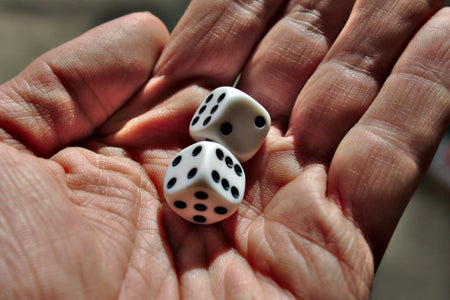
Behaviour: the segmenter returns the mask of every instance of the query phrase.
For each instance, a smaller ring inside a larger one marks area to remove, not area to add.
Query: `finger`
[[[0,87],[0,140],[16,146],[21,144],[32,151],[44,155],[49,155],[58,148],[85,137],[90,134],[141,87],[149,77],[158,56],[167,37],[167,31],[162,23],[155,17],[147,13],[139,13],[126,16],[102,25],[71,41],[41,56],[15,78]]]
[[[176,81],[187,82],[185,81],[199,80],[212,87],[219,85],[232,84],[249,54],[264,32],[270,21],[282,5],[283,0],[245,1],[232,0],[220,1],[207,1],[193,0],[189,6],[186,12],[174,30],[172,36],[155,69],[155,76],[169,76]]]
[[[371,242],[378,262],[401,214],[420,178],[424,173],[445,130],[450,124],[450,9],[442,10],[429,21],[417,34],[399,60],[373,104],[362,118],[348,134],[340,145],[332,162],[329,173],[329,193],[331,197],[337,199],[347,211],[353,211],[351,215]]]
[[[102,125],[96,133],[102,137],[102,141],[107,144],[123,148],[136,149],[145,149],[149,147],[154,147],[166,150],[171,149],[181,149],[192,143],[192,139],[189,135],[189,124],[193,114],[202,100],[209,92],[203,88],[193,85],[177,90],[164,82],[159,83],[165,79],[157,78],[152,78],[138,94],[110,119]],[[169,89],[175,89],[169,95],[165,94]]]
[[[395,1],[377,1],[361,0],[356,3],[347,23],[323,62],[310,79],[296,101],[291,117],[289,135],[293,134],[297,146],[303,159],[329,162],[337,146],[345,134],[358,120],[376,96],[381,86],[396,60],[411,38],[424,22],[430,18],[442,1],[409,1],[405,0]]]
[[[133,140],[148,140],[149,135],[147,129],[157,128],[152,124],[164,122],[169,118],[176,121],[165,125],[175,129],[179,133],[181,128],[188,128],[189,120],[208,89],[212,89],[220,85],[231,85],[237,77],[254,46],[260,39],[269,23],[282,5],[283,0],[247,1],[228,0],[224,1],[207,1],[193,0],[174,30],[156,66],[152,78],[141,92],[100,129],[102,136],[109,136],[108,142],[117,145],[128,145]],[[155,107],[155,103],[163,101],[165,106]],[[187,131],[183,131],[181,138],[186,135]],[[185,99],[180,98],[181,93]],[[173,92],[184,90],[180,93]]]
[[[285,131],[294,102],[305,83],[320,63],[343,26],[355,1],[347,0],[345,1],[310,1],[306,3],[302,1],[291,1],[287,6],[283,15],[271,29],[258,46],[255,52],[243,71],[240,81],[239,88],[246,91],[259,101],[270,113],[273,123],[279,125]]]

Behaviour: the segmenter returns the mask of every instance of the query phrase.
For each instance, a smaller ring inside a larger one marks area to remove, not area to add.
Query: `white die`
[[[243,198],[245,190],[245,175],[242,166],[235,156],[223,146],[213,142],[203,141],[194,144],[184,149],[177,154],[169,165],[165,176],[164,185],[164,192],[167,203],[172,210],[185,219],[191,222],[201,224],[211,224],[222,220],[230,216],[236,211]]]
[[[211,92],[205,99],[194,114],[190,124],[189,131],[192,138],[197,141],[208,140],[216,142],[224,146],[232,152],[241,162],[245,162],[255,154],[262,144],[269,131],[271,121],[269,113],[255,100],[244,92],[232,87],[220,87]]]

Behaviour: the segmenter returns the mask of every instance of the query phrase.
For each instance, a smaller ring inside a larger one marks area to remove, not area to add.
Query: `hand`
[[[402,212],[430,160],[442,134],[449,123],[449,9],[431,16],[439,4],[425,6],[425,1],[388,1],[378,4],[360,0],[350,14],[353,1],[323,1],[315,7],[302,7],[293,1],[282,6],[267,2],[217,2],[193,1],[159,57],[168,36],[161,23],[147,14],[130,15],[102,26],[41,57],[16,78],[0,87],[0,129],[0,195],[0,261],[2,298],[131,298],[249,298],[366,298],[369,294],[373,273]],[[241,70],[240,88],[258,99],[270,112],[274,125],[260,153],[244,166],[249,181],[243,205],[232,218],[214,226],[199,226],[183,221],[168,209],[161,194],[165,168],[175,153],[192,142],[187,133],[190,118],[204,95],[217,86],[231,84]]]

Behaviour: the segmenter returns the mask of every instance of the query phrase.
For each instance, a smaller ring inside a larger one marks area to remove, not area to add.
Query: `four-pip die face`
[[[164,182],[164,193],[168,204],[172,210],[185,219],[191,222],[202,224],[211,224],[222,220],[228,217],[236,211],[243,198],[245,189],[245,176],[242,166],[235,156],[223,146],[219,144],[207,141],[203,141],[194,144],[184,149],[177,154],[169,165],[166,174]]]
[[[197,141],[208,140],[216,142],[224,146],[232,152],[241,162],[245,162],[255,154],[263,142],[269,130],[271,121],[269,113],[255,100],[245,93],[233,87],[220,87],[211,92],[202,103],[194,114],[190,124],[189,131],[192,138]]]

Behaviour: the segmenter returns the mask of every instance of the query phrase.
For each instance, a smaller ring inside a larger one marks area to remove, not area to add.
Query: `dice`
[[[271,121],[269,113],[260,104],[247,94],[233,87],[219,87],[210,93],[201,104],[193,116],[189,128],[190,135],[196,141],[208,140],[216,142],[224,146],[232,152],[241,162],[245,162],[255,154],[262,144],[269,130]]]
[[[258,150],[262,144],[269,130],[271,121],[268,113],[261,105],[248,95],[232,87],[220,87],[211,92],[203,101],[193,116],[189,126],[190,136],[198,142],[180,151],[169,164],[164,181],[164,194],[169,207],[184,219],[197,224],[210,224],[218,222],[228,217],[236,211],[243,198],[245,190],[245,175],[241,164],[251,158]]]
[[[243,198],[245,189],[245,175],[242,166],[237,158],[226,148],[220,144],[208,141],[200,141],[180,151],[173,159],[169,165],[164,180],[164,194],[169,207],[180,216],[191,222],[199,224],[211,224],[222,220],[228,217],[236,211]]]

